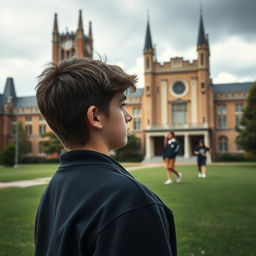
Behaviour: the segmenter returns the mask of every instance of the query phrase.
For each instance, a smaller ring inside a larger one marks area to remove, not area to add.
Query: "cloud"
[[[214,44],[211,49],[211,61],[213,74],[213,78],[221,73],[230,73],[237,74],[234,76],[249,77],[251,76],[255,78],[256,76],[255,64],[256,62],[256,43],[246,41],[242,38],[238,36],[233,36],[221,42]]]
[[[13,75],[19,92],[25,93],[24,88],[35,88],[33,78],[40,72],[42,65],[51,60],[51,36],[53,25],[54,12],[58,12],[59,29],[61,33],[68,27],[70,31],[76,31],[78,20],[78,10],[83,9],[84,33],[88,34],[88,21],[92,21],[94,40],[94,49],[101,55],[106,55],[109,63],[121,63],[126,70],[133,70],[143,75],[143,47],[145,38],[146,22],[146,10],[150,9],[150,20],[153,43],[157,45],[158,61],[167,61],[171,58],[177,56],[184,57],[184,59],[191,60],[196,58],[196,45],[199,23],[199,1],[183,0],[158,0],[125,1],[111,0],[95,0],[89,4],[82,0],[73,1],[67,0],[40,0],[34,1],[26,0],[26,4],[18,0],[5,1],[0,0],[0,23],[5,25],[1,26],[0,51],[0,93],[7,76]],[[203,14],[205,30],[210,36],[211,60],[211,73],[213,79],[220,77],[219,73],[229,73],[240,79],[247,77],[256,77],[255,64],[256,44],[255,17],[256,1],[248,0],[241,1],[237,0],[203,0]],[[27,68],[20,68],[20,62]],[[30,95],[35,92],[31,89]]]
[[[140,87],[144,87],[144,58],[142,57],[140,57],[136,59],[135,64],[134,66],[130,68],[127,72],[130,74],[136,74],[138,78],[138,80],[137,87],[142,88]]]

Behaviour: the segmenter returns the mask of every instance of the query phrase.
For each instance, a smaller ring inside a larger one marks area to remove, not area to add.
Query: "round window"
[[[182,94],[184,93],[186,88],[185,84],[179,81],[177,82],[173,85],[173,92],[178,95]]]

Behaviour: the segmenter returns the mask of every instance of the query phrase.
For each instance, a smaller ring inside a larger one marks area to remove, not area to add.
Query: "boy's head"
[[[113,100],[118,101],[119,98],[123,100],[123,93],[129,88],[135,91],[135,84],[137,79],[135,75],[127,75],[120,67],[113,65],[108,65],[101,61],[82,58],[74,58],[62,61],[58,64],[51,63],[40,75],[40,80],[36,88],[36,94],[38,106],[42,114],[50,127],[60,139],[65,146],[69,148],[75,146],[84,146],[90,139],[90,132],[92,128],[98,127],[98,119],[97,112],[104,116],[105,121],[111,118],[110,108]]]

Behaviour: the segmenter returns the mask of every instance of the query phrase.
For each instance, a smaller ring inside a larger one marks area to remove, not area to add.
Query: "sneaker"
[[[169,179],[165,181],[164,184],[172,184],[173,183],[172,180]]]
[[[180,183],[182,180],[182,174],[183,173],[179,172],[179,177],[177,177],[177,183]]]
[[[200,172],[198,172],[198,178],[202,178],[202,173]]]
[[[202,174],[201,178],[202,176],[202,178],[206,178],[206,174]]]

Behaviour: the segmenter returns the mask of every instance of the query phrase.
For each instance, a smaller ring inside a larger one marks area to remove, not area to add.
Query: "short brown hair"
[[[42,114],[45,118],[48,124],[65,146],[84,145],[88,142],[89,136],[88,125],[86,119],[86,115],[88,108],[92,105],[94,105],[107,116],[109,108],[109,104],[112,98],[118,93],[125,92],[128,88],[134,91],[136,90],[135,85],[137,79],[136,75],[127,75],[120,67],[113,65],[109,65],[99,60],[92,60],[84,58],[74,58],[62,61],[58,64],[52,63],[45,69],[39,77],[40,79],[36,89],[37,104]]]

